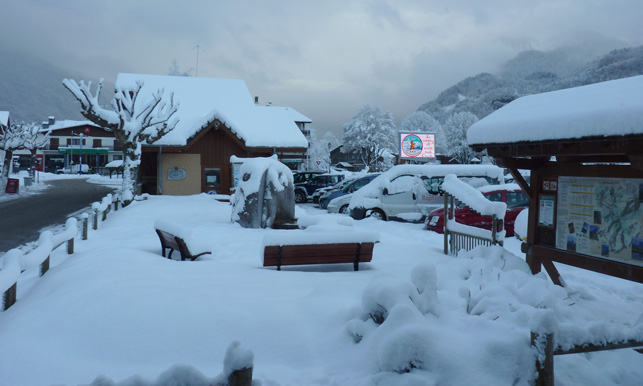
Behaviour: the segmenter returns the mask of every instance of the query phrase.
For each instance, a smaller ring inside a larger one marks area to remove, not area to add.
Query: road
[[[114,188],[87,182],[83,179],[63,179],[46,182],[52,187],[41,193],[30,195],[13,200],[0,202],[0,252],[4,252],[29,242],[37,240],[42,229],[53,225],[64,224],[68,216],[84,208],[88,208],[91,203],[99,201],[109,193],[113,192]]]

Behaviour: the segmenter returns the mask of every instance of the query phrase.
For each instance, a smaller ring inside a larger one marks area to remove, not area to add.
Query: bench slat
[[[374,243],[368,242],[366,243],[354,243],[320,244],[289,245],[277,246],[265,246],[264,251],[263,266],[277,266],[279,270],[281,265],[300,265],[323,264],[350,263],[354,263],[354,267],[357,272],[359,262],[371,262]],[[279,250],[281,247],[281,256],[279,256]],[[357,259],[358,255],[359,248],[359,259]]]

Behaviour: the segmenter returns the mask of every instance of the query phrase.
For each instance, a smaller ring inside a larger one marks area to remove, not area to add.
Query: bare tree
[[[35,176],[35,169],[37,157],[36,158],[37,150],[44,148],[49,144],[51,131],[43,131],[38,124],[34,123],[23,125],[22,133],[24,140],[24,149],[30,150],[30,162],[29,173],[32,178]]]
[[[4,167],[1,175],[3,178],[9,176],[9,172],[10,166],[13,161],[13,152],[17,150],[24,149],[23,123],[17,124],[12,123],[6,127],[3,126],[3,129],[0,133],[0,150],[5,150],[5,156]]]
[[[64,79],[63,84],[76,98],[81,103],[81,114],[90,121],[107,130],[114,132],[116,140],[121,143],[123,150],[123,186],[122,191],[124,203],[128,204],[133,198],[136,192],[136,184],[141,155],[141,145],[146,144],[151,145],[157,141],[176,126],[178,119],[174,116],[178,108],[178,103],[174,102],[173,93],[170,93],[169,102],[164,100],[164,90],[160,89],[148,96],[139,95],[144,83],[138,82],[130,88],[116,88],[114,97],[111,102],[112,110],[105,109],[98,102],[104,79],[100,80],[95,92],[91,93],[91,81],[87,85],[82,81],[77,84],[74,80]]]

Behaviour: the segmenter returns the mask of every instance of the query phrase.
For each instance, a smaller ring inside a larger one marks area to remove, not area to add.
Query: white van
[[[361,189],[352,195],[348,209],[351,216],[356,219],[362,219],[366,217],[372,217],[385,220],[392,219],[416,222],[421,222],[431,211],[444,206],[444,199],[441,185],[446,175],[454,174],[474,187],[504,183],[503,169],[494,165],[397,165],[383,173]]]

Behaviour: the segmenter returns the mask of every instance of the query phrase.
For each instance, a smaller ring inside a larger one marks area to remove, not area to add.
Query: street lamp
[[[72,130],[72,136],[77,135],[79,136],[79,174],[82,174],[82,166],[83,162],[82,157],[83,133],[74,133]],[[70,151],[71,162],[73,165],[73,142]],[[70,171],[73,172],[71,165],[70,166]]]

